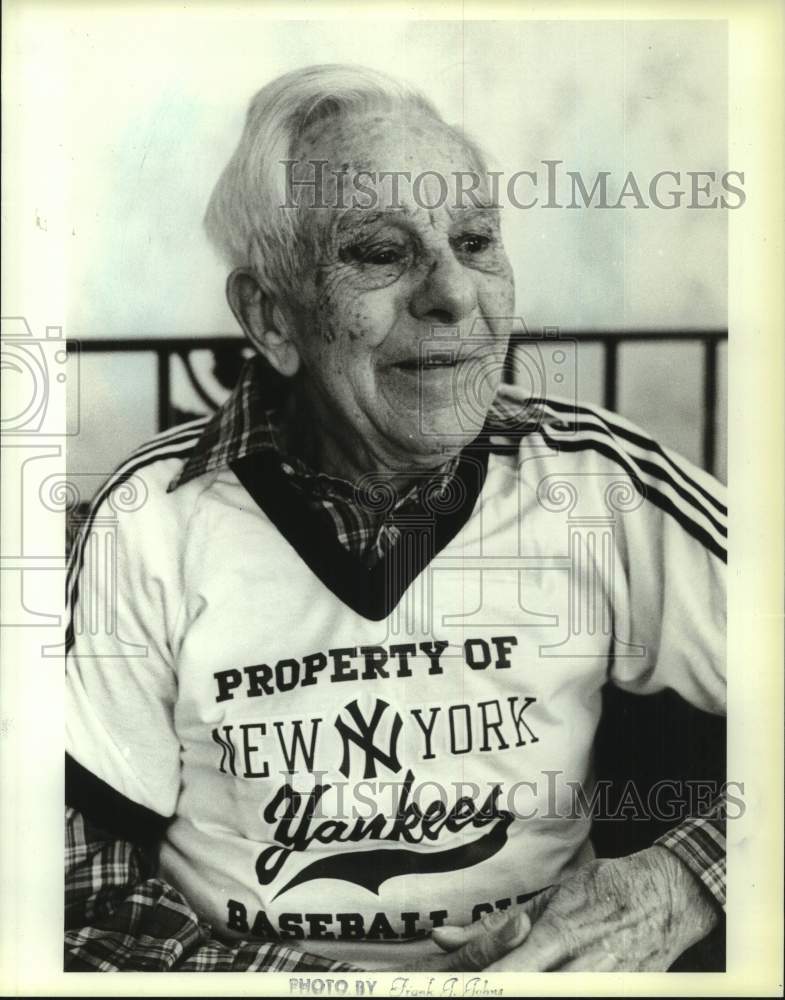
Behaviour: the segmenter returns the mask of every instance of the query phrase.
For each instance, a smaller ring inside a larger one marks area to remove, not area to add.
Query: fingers
[[[491,965],[486,966],[486,971],[547,971],[560,967],[563,962],[570,959],[574,953],[571,942],[567,940],[561,928],[557,926],[545,916],[539,919],[532,927],[531,932],[516,950],[514,955],[499,956]]]
[[[521,904],[517,904],[530,918],[532,923],[536,922],[545,910],[558,887],[557,885],[549,885]]]
[[[609,954],[599,955],[594,952],[572,959],[561,966],[555,971],[572,972],[607,972],[616,970],[618,966],[617,960],[615,956]]]
[[[448,956],[449,971],[481,971],[491,966],[519,946],[525,940],[531,929],[531,922],[527,915],[519,911],[510,911],[504,915],[503,921],[492,921],[495,926],[491,929],[486,928],[480,933],[474,933],[467,942]]]
[[[507,922],[511,914],[523,912],[528,916],[530,923],[534,923],[544,910],[557,887],[548,886],[524,903],[517,904],[508,910],[500,910],[485,914],[477,921],[462,927],[451,925],[434,928],[432,935],[434,942],[444,951],[453,951],[474,938],[488,931],[493,932],[502,928]]]
[[[481,924],[477,923],[465,927],[449,926],[434,928],[431,935],[433,940],[443,951],[451,952],[462,946],[473,937],[482,932]]]
[[[484,915],[481,919],[463,927],[450,925],[434,928],[432,932],[432,939],[443,950],[451,952],[477,937],[487,933],[493,933],[500,930],[506,925],[508,918],[506,911],[496,911]]]

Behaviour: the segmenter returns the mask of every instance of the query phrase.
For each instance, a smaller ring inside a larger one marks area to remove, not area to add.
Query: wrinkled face
[[[295,300],[288,303],[301,364],[301,378],[311,409],[332,435],[352,442],[360,464],[370,469],[427,467],[443,460],[477,437],[501,378],[513,307],[513,275],[501,239],[498,214],[481,186],[468,198],[468,183],[455,175],[479,170],[464,144],[442,125],[422,116],[398,117],[370,115],[320,124],[305,138],[296,159],[309,162],[325,160],[323,202],[328,208],[299,208],[309,256]],[[408,171],[413,179],[430,170],[417,187],[401,177],[397,192],[385,171]]]

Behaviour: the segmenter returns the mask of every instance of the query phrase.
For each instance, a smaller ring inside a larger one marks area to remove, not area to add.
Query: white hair
[[[409,106],[445,125],[434,105],[417,90],[378,71],[353,65],[323,64],[303,68],[284,74],[262,88],[251,100],[239,145],[219,178],[209,202],[204,221],[208,237],[232,268],[252,266],[273,289],[297,273],[298,253],[294,212],[283,208],[288,195],[282,162],[294,159],[297,143],[309,126],[329,117]],[[470,147],[474,145],[462,136]]]

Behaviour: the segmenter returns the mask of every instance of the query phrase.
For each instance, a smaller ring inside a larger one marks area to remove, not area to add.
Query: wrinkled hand
[[[501,913],[489,914],[481,921],[466,928],[443,928],[449,932],[460,932],[463,938],[446,943],[438,942],[446,953],[427,956],[403,963],[374,965],[365,971],[401,971],[414,972],[418,971],[455,972],[479,971],[489,966],[513,952],[524,940],[531,926],[528,916],[521,912],[515,920],[497,919],[505,916]]]
[[[718,911],[689,869],[668,849],[656,846],[625,858],[593,861],[527,902],[487,916],[468,927],[444,927],[433,930],[434,941],[448,953],[449,971],[665,971],[685,949],[709,934],[718,919]],[[444,969],[437,958],[420,960],[418,968]]]

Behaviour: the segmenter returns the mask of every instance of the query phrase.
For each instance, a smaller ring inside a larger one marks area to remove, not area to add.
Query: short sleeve
[[[99,494],[74,543],[69,574],[69,605],[71,617],[66,642],[66,750],[81,766],[124,797],[165,817],[173,814],[179,789],[180,749],[173,722],[173,707],[177,685],[167,632],[177,604],[172,575],[173,546],[171,526],[161,511],[156,495],[161,491],[157,480],[172,471],[162,469],[151,477],[146,470],[135,469],[132,475],[117,479]]]

